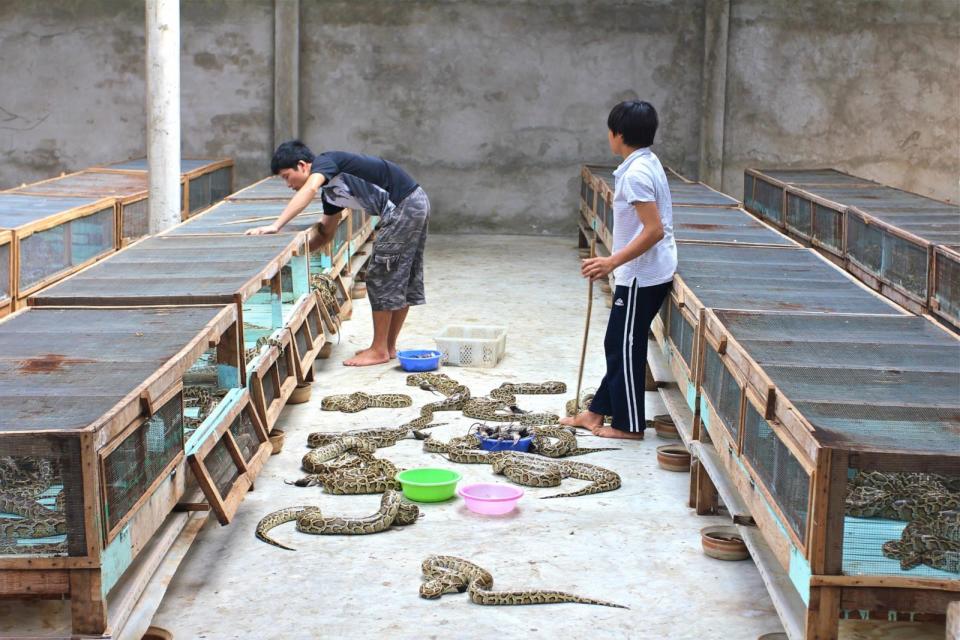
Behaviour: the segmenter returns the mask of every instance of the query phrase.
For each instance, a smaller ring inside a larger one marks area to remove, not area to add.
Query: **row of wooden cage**
[[[944,615],[948,601],[960,597],[960,555],[949,543],[957,525],[950,519],[960,503],[960,347],[956,334],[929,318],[914,316],[825,257],[726,201],[705,202],[717,192],[672,175],[670,182],[680,187],[674,197],[673,226],[679,261],[671,292],[653,323],[649,361],[664,400],[692,457],[690,504],[699,513],[717,513],[722,504],[737,523],[766,582],[789,638],[837,638],[839,618],[849,616],[916,620]],[[581,173],[581,247],[595,239],[605,244],[612,199],[610,168],[585,167]],[[690,191],[702,198],[691,204]]]
[[[175,542],[195,535],[211,511],[221,524],[229,524],[270,453],[269,437],[286,403],[313,380],[313,365],[352,310],[350,283],[364,270],[375,220],[364,212],[343,211],[334,239],[321,248],[310,248],[311,230],[318,214],[307,212],[276,235],[245,236],[244,230],[279,216],[289,198],[276,178],[267,178],[156,236],[147,236],[31,294],[27,305],[0,322],[0,597],[70,598],[74,634],[106,635],[122,629],[162,557]]]

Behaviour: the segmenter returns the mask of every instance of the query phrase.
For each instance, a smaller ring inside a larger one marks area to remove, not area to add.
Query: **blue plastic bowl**
[[[478,436],[482,450],[491,451],[510,451],[527,452],[531,445],[533,437],[531,436],[521,438],[515,442],[511,440],[500,440],[493,438],[487,438],[482,436]]]
[[[441,356],[441,352],[434,350],[406,350],[397,352],[397,356],[402,368],[406,371],[413,372],[432,371],[438,368]]]

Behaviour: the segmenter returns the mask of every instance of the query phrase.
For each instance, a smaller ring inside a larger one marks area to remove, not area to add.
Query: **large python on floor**
[[[516,395],[562,394],[566,392],[566,384],[558,381],[549,381],[541,383],[504,383],[490,392],[489,398],[472,398],[464,403],[462,415],[479,420],[502,422],[510,422],[515,421],[525,425],[535,425],[556,424],[560,418],[556,414],[544,412],[538,413],[532,413],[521,411],[517,405]]]
[[[550,487],[559,486],[564,478],[572,478],[590,481],[589,485],[577,491],[542,497],[545,498],[575,497],[611,491],[621,488],[621,478],[617,473],[599,466],[569,460],[547,459],[531,454],[512,451],[505,451],[488,453],[477,449],[477,440],[472,435],[455,438],[446,444],[433,438],[428,438],[424,443],[424,451],[443,454],[452,462],[471,464],[491,464],[494,473],[503,475],[513,482],[527,486],[540,487]]]
[[[381,500],[380,508],[374,514],[364,517],[324,516],[319,507],[313,506],[290,507],[273,512],[262,518],[256,529],[256,537],[269,544],[288,550],[295,550],[278,542],[267,535],[270,530],[284,523],[295,521],[297,530],[305,533],[321,535],[366,535],[382,532],[393,526],[403,526],[413,524],[420,516],[419,508],[414,504],[403,502],[401,494],[396,491],[386,491]]]
[[[430,555],[422,564],[421,569],[425,580],[421,585],[419,591],[421,598],[436,599],[447,593],[461,593],[467,591],[472,602],[482,605],[525,605],[571,603],[578,603],[628,609],[629,607],[606,601],[579,596],[571,593],[553,590],[492,591],[493,579],[491,573],[471,562],[454,556]]]

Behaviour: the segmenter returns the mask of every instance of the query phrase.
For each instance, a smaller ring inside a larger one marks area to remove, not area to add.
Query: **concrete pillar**
[[[284,141],[299,137],[299,24],[300,4],[299,0],[275,0],[274,71],[274,147]]]
[[[149,170],[149,230],[152,235],[180,222],[183,205],[180,188],[180,23],[179,0],[146,0],[146,65],[147,155]]]
[[[705,0],[704,58],[702,84],[699,179],[714,187],[722,190],[725,114],[725,99],[727,79],[728,35],[730,15],[730,0]]]

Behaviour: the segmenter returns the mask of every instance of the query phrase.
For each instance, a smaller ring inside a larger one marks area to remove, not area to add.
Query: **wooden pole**
[[[592,312],[593,290],[593,279],[588,280],[588,300],[584,333],[579,368],[575,399],[575,405],[578,414],[580,410],[580,394],[584,369],[586,352],[590,323]],[[596,233],[594,231],[590,246],[590,258],[595,257]]]

